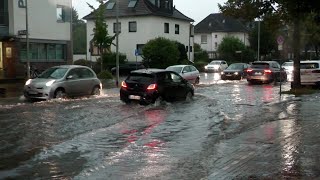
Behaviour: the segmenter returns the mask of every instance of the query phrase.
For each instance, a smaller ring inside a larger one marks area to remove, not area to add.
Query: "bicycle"
[[[36,67],[30,66],[30,78],[32,79],[38,77],[40,74],[40,72]],[[26,74],[27,76],[27,73]]]

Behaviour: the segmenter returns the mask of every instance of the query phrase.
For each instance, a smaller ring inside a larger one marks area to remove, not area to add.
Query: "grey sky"
[[[173,2],[177,9],[187,16],[195,20],[195,24],[199,23],[202,20],[210,14],[213,13],[217,13],[219,12],[218,3],[222,4],[228,0],[174,0]],[[94,0],[73,0],[73,5],[78,12],[80,18],[90,13],[91,11],[86,2],[95,6],[95,7],[99,4]]]

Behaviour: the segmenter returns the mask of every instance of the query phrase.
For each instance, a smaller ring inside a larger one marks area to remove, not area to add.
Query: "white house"
[[[187,53],[190,61],[193,61],[193,36],[191,33],[193,28],[190,23],[194,21],[183,14],[173,6],[173,0],[117,0],[119,3],[118,17],[120,30],[119,39],[119,52],[125,54],[126,54],[128,61],[138,61],[142,61],[141,50],[146,43],[150,40],[158,37],[162,37],[177,41],[185,45],[187,49],[192,50]],[[116,0],[109,0],[105,5],[106,9],[105,14],[109,35],[113,36],[116,32]],[[87,44],[90,48],[90,42],[93,38],[94,20],[95,18],[93,13],[92,13],[83,18],[87,20]],[[98,55],[95,53],[91,54],[88,47],[87,57]],[[111,51],[115,52],[117,47],[112,46]]]
[[[242,41],[246,46],[249,46],[248,34],[248,30],[246,26],[238,20],[231,17],[226,16],[221,13],[215,13],[208,16],[195,26],[195,35],[194,39],[195,43],[200,44],[202,49],[207,51],[210,59],[216,58],[217,54],[216,52],[220,43],[221,43],[224,37],[228,36],[232,36],[236,37]]]
[[[0,4],[0,79],[7,78],[11,78],[24,77],[26,70],[25,65],[27,61],[26,26],[27,19],[28,19],[29,47],[29,60],[31,65],[39,69],[43,69],[56,64],[67,64],[68,62],[72,63],[71,50],[71,25],[70,20],[71,14],[72,0],[27,0],[28,16],[26,16],[26,0],[1,0]]]

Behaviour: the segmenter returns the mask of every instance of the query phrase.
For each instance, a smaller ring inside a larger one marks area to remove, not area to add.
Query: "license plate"
[[[34,95],[38,93],[35,91],[29,91],[28,93],[32,95]]]
[[[262,73],[260,72],[255,72],[255,75],[262,75]]]
[[[130,95],[129,94],[129,99],[136,100],[140,100],[142,98],[140,96]]]
[[[231,74],[227,74],[226,76],[233,76]]]

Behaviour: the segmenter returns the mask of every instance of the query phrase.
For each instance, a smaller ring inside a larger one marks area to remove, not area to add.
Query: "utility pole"
[[[29,31],[28,16],[28,0],[25,0],[25,4],[26,20],[26,39],[27,53],[26,57],[27,63],[27,78],[30,79],[30,67],[29,52]]]
[[[74,22],[73,17],[73,7],[72,0],[70,2],[70,51],[71,57],[70,55],[71,60],[71,64],[73,64],[73,45],[74,47],[73,42],[73,20]]]
[[[260,61],[260,18],[258,21],[258,43],[257,56],[257,61]]]
[[[119,0],[117,0],[116,3],[116,77],[117,75],[116,80],[116,87],[119,87]]]

